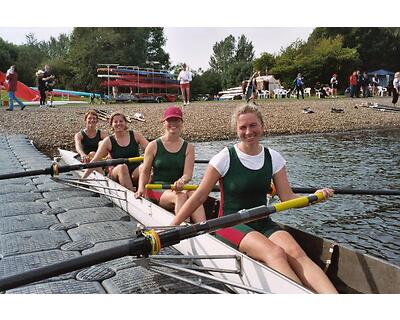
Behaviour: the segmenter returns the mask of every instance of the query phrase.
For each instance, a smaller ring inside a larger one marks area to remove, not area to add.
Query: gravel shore
[[[276,99],[258,100],[259,108],[265,117],[266,123],[265,135],[337,132],[367,129],[392,128],[400,128],[400,112],[384,112],[359,106],[366,103],[377,103],[391,106],[390,96],[381,98],[355,99],[346,98],[330,99],[307,99],[303,100],[289,99]],[[52,157],[57,154],[57,148],[74,149],[73,137],[75,133],[84,127],[84,113],[91,108],[104,110],[108,112],[121,111],[127,115],[132,116],[136,113],[144,114],[146,122],[134,121],[129,126],[141,132],[150,140],[155,138],[163,133],[160,121],[164,109],[171,105],[183,105],[179,103],[131,103],[129,104],[91,105],[86,104],[58,106],[54,108],[39,109],[38,106],[29,106],[22,112],[17,105],[12,112],[7,112],[4,107],[0,111],[0,132],[24,134],[28,136],[39,150]],[[184,130],[184,138],[190,141],[204,141],[234,139],[235,135],[230,128],[230,119],[233,109],[244,101],[226,101],[194,102],[183,108],[185,125]],[[109,129],[108,122],[100,120],[98,126],[105,129]],[[303,109],[308,107],[315,113],[304,113]],[[332,108],[343,109],[343,112],[332,112]]]

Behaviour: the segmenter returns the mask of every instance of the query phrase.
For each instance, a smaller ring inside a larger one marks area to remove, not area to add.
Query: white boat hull
[[[242,274],[228,273],[210,272],[213,276],[250,287],[261,289],[268,293],[296,294],[303,293],[312,293],[311,291],[298,284],[279,273],[252,259],[222,242],[210,234],[204,234],[183,241],[173,246],[175,248],[184,255],[235,255],[240,256],[242,267]],[[94,180],[90,182],[97,190],[110,195],[110,199],[116,205],[124,210],[140,223],[146,226],[168,226],[172,220],[173,216],[170,212],[145,199],[135,199],[134,193],[123,187],[114,181],[104,176],[97,172],[93,172],[89,178]],[[235,270],[237,267],[235,259],[207,259],[201,261],[201,265],[205,267]],[[60,154],[64,162],[69,165],[80,163],[75,157],[76,153],[59,149]],[[232,287],[230,288],[239,293],[248,293],[249,291],[244,289]],[[112,189],[103,189],[105,187]],[[81,171],[78,175],[82,175]]]

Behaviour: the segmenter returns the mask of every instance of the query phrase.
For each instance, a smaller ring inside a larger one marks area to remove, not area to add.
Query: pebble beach
[[[171,105],[177,105],[183,108],[184,116],[184,139],[194,142],[235,139],[235,133],[231,131],[230,120],[232,112],[236,106],[245,103],[239,99],[234,101],[219,101],[193,102],[188,106],[184,106],[180,103],[136,103],[100,105],[79,104],[75,105],[65,105],[41,109],[37,106],[29,106],[22,111],[16,106],[13,112],[7,112],[4,107],[0,111],[0,132],[26,135],[40,151],[51,157],[57,155],[57,148],[74,150],[74,134],[84,127],[84,113],[90,109],[104,110],[109,113],[116,111],[120,111],[131,117],[136,113],[143,114],[145,122],[133,120],[129,127],[143,133],[150,141],[163,133],[162,126],[160,122],[164,109]],[[356,130],[400,128],[400,112],[385,112],[362,106],[368,103],[376,103],[391,106],[391,97],[360,99],[341,98],[333,99],[265,99],[256,101],[266,121],[265,135],[281,135],[336,132],[342,132]],[[98,128],[110,129],[107,121],[99,120]],[[308,108],[314,113],[305,113],[304,108]],[[332,109],[343,109],[332,113]]]

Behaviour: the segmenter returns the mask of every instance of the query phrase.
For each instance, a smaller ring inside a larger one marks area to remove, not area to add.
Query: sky
[[[244,34],[253,44],[256,58],[263,52],[278,53],[281,48],[287,46],[297,39],[306,40],[314,28],[307,28],[301,27],[297,28],[291,27],[276,28],[272,27],[234,27],[230,28],[222,27],[165,27],[164,32],[167,39],[165,50],[170,54],[171,64],[186,62],[193,71],[201,68],[205,70],[209,68],[208,64],[213,51],[212,48],[215,43],[224,39],[231,34],[237,39],[240,35]],[[38,40],[49,40],[51,36],[56,37],[62,33],[71,33],[72,27],[37,27],[33,28],[19,27],[0,27],[0,37],[9,42],[17,44],[21,44],[25,42],[27,33],[33,33]],[[115,62],[122,64],[124,62]]]

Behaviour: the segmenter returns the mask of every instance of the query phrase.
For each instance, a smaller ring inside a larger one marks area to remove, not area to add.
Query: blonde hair
[[[396,72],[394,76],[397,78],[399,78],[400,76],[400,72]]]
[[[261,124],[263,128],[264,126],[264,122],[263,117],[261,113],[257,107],[255,105],[245,104],[246,105],[241,105],[237,107],[232,115],[231,120],[231,127],[234,132],[236,131],[237,124],[237,120],[240,115],[250,113],[254,113]]]
[[[128,122],[126,117],[122,112],[116,111],[117,112],[113,112],[110,117],[109,124],[112,128],[113,119],[117,116],[121,116],[127,124]],[[128,127],[126,124],[125,129],[128,129]]]
[[[98,115],[96,110],[90,109],[92,110],[87,111],[84,116],[84,120],[86,121],[89,115],[92,115],[96,116],[97,121],[98,119]]]

